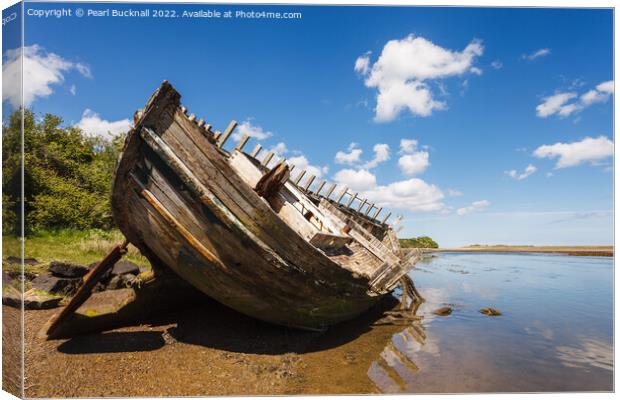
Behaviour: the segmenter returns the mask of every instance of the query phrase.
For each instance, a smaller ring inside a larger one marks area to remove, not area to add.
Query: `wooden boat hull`
[[[368,308],[391,289],[377,290],[370,285],[372,277],[345,268],[313,246],[279,217],[270,204],[258,195],[229,165],[227,153],[216,147],[203,130],[189,119],[180,108],[180,95],[165,81],[152,97],[127,138],[116,172],[112,193],[112,207],[115,220],[123,233],[154,265],[168,267],[195,287],[220,302],[240,312],[262,320],[282,325],[308,329],[322,329],[331,324],[354,317]],[[339,255],[338,260],[378,263],[376,255],[365,251]]]

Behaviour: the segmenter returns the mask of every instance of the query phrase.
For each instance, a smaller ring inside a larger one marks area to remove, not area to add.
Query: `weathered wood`
[[[388,220],[392,213],[390,212],[383,218],[382,223],[385,224],[387,220]]]
[[[350,208],[354,200],[357,198],[358,192],[356,192],[351,195],[349,200],[346,205],[347,208]]]
[[[364,199],[364,200],[360,202],[360,204],[357,209],[357,212],[361,212],[361,210],[366,203],[367,203],[367,199]]]
[[[272,151],[268,152],[266,156],[265,156],[261,162],[262,165],[267,166],[274,156],[276,154]]]
[[[334,190],[336,189],[337,185],[336,183],[333,183],[328,190],[325,196],[325,197],[329,199]]]
[[[213,135],[213,138],[217,141],[215,142],[219,141],[219,140],[221,136],[221,132],[218,130],[217,129]]]
[[[198,126],[202,128],[205,126],[205,120],[201,118],[197,123]]]
[[[244,134],[239,140],[236,145],[234,149],[235,150],[242,151],[245,146],[249,140],[250,138],[250,136],[246,134]]]
[[[319,196],[323,188],[326,183],[325,179],[324,181],[323,179],[319,184],[315,192]]]
[[[262,146],[259,144],[257,144],[254,148],[250,154],[251,157],[256,158],[261,151],[262,150]]]
[[[222,134],[217,143],[217,146],[221,148],[225,143],[236,127],[238,122],[234,120],[233,119]]]
[[[268,173],[261,177],[254,190],[262,197],[269,198],[278,192],[288,179],[290,175],[288,167],[286,163],[281,163],[271,169]]]
[[[194,122],[196,121],[196,117],[195,114],[192,114],[188,117],[189,121]]]
[[[373,204],[370,204],[366,212],[365,213],[366,216],[370,216],[369,215],[373,208],[375,208],[375,203],[371,203]]]
[[[380,214],[383,209],[383,207],[380,208],[379,207],[377,211],[372,218],[375,219],[377,219],[378,215]]]
[[[304,187],[304,190],[307,191],[315,179],[316,177],[315,175],[311,175],[308,179]]]
[[[306,173],[306,170],[302,170],[297,177],[294,182],[297,186],[301,180]]]
[[[344,197],[348,190],[349,189],[345,186],[338,197],[336,201],[338,203],[340,203],[343,197]]]

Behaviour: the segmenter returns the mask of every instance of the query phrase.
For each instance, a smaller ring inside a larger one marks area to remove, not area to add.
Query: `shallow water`
[[[381,353],[369,367],[367,375],[380,392],[392,393],[399,392],[434,393],[438,392],[591,391],[611,391],[613,385],[613,259],[602,257],[580,257],[534,254],[481,254],[454,253],[435,255],[422,261],[411,274],[417,287],[426,300],[416,314],[423,316],[420,328],[407,327],[392,336]],[[497,317],[486,316],[477,311],[484,306],[498,308],[503,314]],[[445,317],[432,315],[432,311],[446,305],[453,307],[453,313]]]

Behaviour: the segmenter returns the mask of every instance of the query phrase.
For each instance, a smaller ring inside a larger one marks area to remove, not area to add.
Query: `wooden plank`
[[[383,224],[385,224],[387,220],[388,220],[392,213],[390,211],[384,218],[382,221]]]
[[[361,212],[361,210],[366,203],[367,203],[367,199],[364,199],[360,204],[357,209],[357,212]]]
[[[337,185],[336,183],[333,183],[326,194],[325,197],[329,199],[329,198],[335,189],[336,189]]]
[[[353,239],[347,235],[347,237],[340,235],[329,234],[321,232],[317,232],[310,240],[310,243],[314,246],[322,250],[326,250],[337,249],[342,247],[350,243]]]
[[[306,173],[306,170],[302,170],[298,176],[295,180],[294,182],[297,186],[301,180]]]
[[[383,209],[383,207],[380,208],[379,207],[377,211],[372,218],[375,219],[377,219],[378,215],[380,214]]]
[[[225,143],[236,127],[237,125],[237,121],[233,120],[232,120],[219,139],[217,143],[217,146],[221,148]]]
[[[322,180],[319,184],[315,192],[318,195],[320,195],[320,193],[326,182],[325,180]]]
[[[316,177],[313,175],[309,177],[304,187],[304,190],[307,191],[308,191],[309,188],[311,184],[312,184]]]
[[[348,190],[349,189],[345,186],[341,192],[339,196],[336,201],[337,203],[341,203],[340,202],[347,192]]]
[[[235,150],[242,151],[245,145],[246,145],[250,138],[250,136],[246,134],[244,134],[239,140],[236,145],[234,149]]]
[[[369,206],[365,214],[367,216],[369,216],[370,211],[375,207],[375,203],[373,203],[370,205]]]
[[[261,162],[262,165],[267,166],[274,156],[276,154],[272,151],[268,152],[266,156],[265,156]]]
[[[262,146],[259,144],[257,144],[254,148],[250,154],[251,157],[256,158],[261,151],[262,150]]]
[[[219,131],[215,131],[215,134],[214,132],[213,136],[216,141],[219,140],[220,136],[221,136],[221,132],[218,130]]]
[[[289,167],[289,172],[293,173],[291,172],[296,168],[296,164],[295,166],[294,164]]]
[[[350,207],[355,199],[357,198],[358,192],[355,192],[350,198],[346,205],[347,208],[351,208]]]

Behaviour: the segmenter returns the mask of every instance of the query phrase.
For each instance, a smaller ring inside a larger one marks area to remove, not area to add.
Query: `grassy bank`
[[[460,248],[443,248],[430,250],[430,251],[447,252],[507,252],[522,253],[526,252],[537,253],[554,253],[578,256],[606,256],[610,257],[614,255],[614,250],[613,246],[518,246],[496,245],[473,245]]]
[[[46,263],[54,260],[65,261],[85,265],[101,260],[114,246],[122,242],[124,238],[120,231],[116,230],[109,231],[97,230],[80,231],[74,230],[62,230],[54,232],[43,232],[27,237],[25,241],[25,257],[37,259],[40,263]],[[12,236],[3,236],[3,259],[9,256],[20,256],[20,238]],[[140,254],[136,248],[130,245],[125,259],[142,266],[150,266],[148,260]]]

